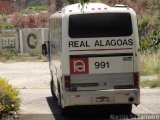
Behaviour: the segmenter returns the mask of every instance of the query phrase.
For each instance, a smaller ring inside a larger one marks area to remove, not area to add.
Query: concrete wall
[[[18,32],[15,30],[0,30],[0,52],[9,51],[13,51],[11,50],[15,51],[19,51],[19,41]]]
[[[23,29],[18,31],[14,30],[0,30],[0,52],[16,51],[22,54],[25,53],[29,53],[31,55],[41,55],[42,53],[42,43],[45,43],[43,42],[48,41],[48,29],[46,28],[39,29],[35,28],[36,29]]]
[[[28,53],[32,55],[40,55],[42,50],[42,40],[41,33],[41,29],[24,29],[22,30],[23,38],[23,47],[24,47],[23,51],[24,53]]]

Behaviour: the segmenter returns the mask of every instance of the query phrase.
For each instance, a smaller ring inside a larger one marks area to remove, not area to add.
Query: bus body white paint
[[[53,84],[52,90],[55,95],[59,100],[63,109],[70,106],[89,105],[128,104],[128,105],[135,104],[137,105],[140,104],[139,76],[139,56],[138,52],[139,44],[137,21],[136,13],[131,8],[122,6],[116,7],[111,7],[101,3],[87,3],[82,10],[81,4],[75,4],[64,7],[62,10],[52,15],[51,16],[49,22],[49,52],[50,68]],[[72,97],[78,95],[80,96],[78,98]],[[127,93],[129,95],[124,95]]]

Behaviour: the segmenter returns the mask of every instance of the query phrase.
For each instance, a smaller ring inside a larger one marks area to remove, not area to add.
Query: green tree
[[[91,0],[80,0],[81,4],[84,4],[90,1]]]
[[[79,2],[78,0],[68,0],[69,5],[70,4],[73,4]]]
[[[70,4],[73,4],[79,2],[81,2],[83,4],[89,2],[89,0],[68,0],[69,5]]]

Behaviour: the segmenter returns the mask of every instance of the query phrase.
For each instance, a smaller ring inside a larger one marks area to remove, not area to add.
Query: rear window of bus
[[[89,14],[80,14],[70,15],[69,18],[69,36],[72,38],[86,38],[103,37],[113,37],[126,36],[130,36],[132,33],[132,26],[131,15],[128,13],[91,13]]]

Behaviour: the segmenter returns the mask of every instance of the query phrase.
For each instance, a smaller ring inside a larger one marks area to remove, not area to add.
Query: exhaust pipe
[[[129,102],[133,102],[134,100],[133,96],[132,98],[131,96],[128,100]]]

